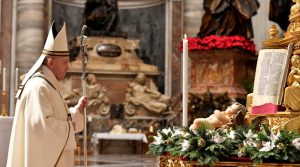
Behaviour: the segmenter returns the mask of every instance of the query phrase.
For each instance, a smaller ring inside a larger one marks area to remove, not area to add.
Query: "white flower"
[[[231,139],[235,140],[236,138],[235,133],[236,135],[235,131],[231,130],[228,135],[227,133],[227,136]]]
[[[159,145],[164,144],[165,141],[162,139],[162,135],[158,133],[158,136],[153,136],[154,140],[152,143],[156,145]]]
[[[172,133],[172,131],[170,127],[167,129],[162,129],[162,132],[167,135],[170,133]]]
[[[251,138],[249,139],[247,139],[243,141],[243,145],[246,147],[250,146],[251,147],[256,147],[257,145],[257,143]]]
[[[293,140],[292,143],[296,148],[298,150],[300,150],[300,138],[297,138]]]
[[[212,130],[211,129],[207,130],[208,135],[209,134],[211,134],[215,133],[215,130]]]
[[[182,134],[182,131],[179,129],[174,129],[174,132],[171,137],[173,137],[178,136]]]
[[[188,148],[189,150],[190,144],[188,140],[183,140],[183,142],[181,144],[181,149],[182,147],[181,151],[186,151]]]
[[[198,134],[197,130],[196,130],[192,128],[190,128],[190,131],[194,133],[195,135],[199,135]]]
[[[275,143],[276,142],[281,134],[279,131],[277,134],[275,134],[272,132],[271,131],[270,138],[273,143]]]
[[[186,132],[181,130],[182,129],[175,129],[174,132],[171,137],[179,136],[188,137],[190,134]]]
[[[213,135],[211,140],[215,142],[215,143],[219,143],[219,144],[224,142],[226,139],[225,137],[219,135],[219,133],[215,133],[217,134]]]
[[[271,141],[267,141],[269,142],[263,142],[262,146],[263,144],[263,147],[258,151],[267,152],[271,150],[275,147],[275,144]]]
[[[243,132],[246,138],[249,138],[253,136],[253,133],[251,129],[249,130],[248,131],[246,134]]]
[[[181,135],[184,137],[189,137],[191,135],[189,133],[185,132]]]

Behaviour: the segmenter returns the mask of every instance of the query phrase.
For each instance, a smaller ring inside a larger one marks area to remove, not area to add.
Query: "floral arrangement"
[[[221,158],[230,156],[230,153],[233,149],[234,141],[231,137],[226,137],[226,133],[222,130],[211,130],[206,127],[202,127],[196,130],[191,130],[187,128],[177,127],[172,128],[174,129],[169,128],[157,132],[157,136],[154,136],[154,142],[149,145],[149,153],[155,155],[164,155],[164,153],[168,153],[171,156],[179,156],[183,159],[195,160],[199,161],[200,165],[213,165],[213,162],[217,162]]]
[[[239,150],[239,156],[249,156],[255,164],[261,163],[265,160],[268,160],[284,162],[300,162],[300,135],[294,131],[290,131],[282,130],[278,131],[270,130],[268,126],[263,125],[260,131],[253,132],[250,128],[247,133],[243,132],[245,137],[246,137],[241,148]]]
[[[199,50],[206,50],[219,49],[236,48],[240,48],[250,52],[255,53],[256,51],[254,42],[245,38],[246,37],[236,35],[234,36],[223,36],[212,35],[208,36],[203,37],[205,38],[193,37],[189,37],[188,40],[188,48],[190,51]],[[182,43],[179,48],[182,50]]]
[[[195,130],[191,130],[187,128],[179,127],[164,129],[157,131],[157,135],[154,137],[154,141],[149,144],[149,154],[156,155],[178,156],[180,159],[194,161],[198,161],[202,165],[207,165],[212,166],[214,162],[228,160],[232,157],[243,158],[250,158],[256,164],[258,164],[268,160],[275,160],[281,162],[300,162],[300,134],[293,131],[288,131],[284,130],[274,131],[270,130],[268,126],[263,125],[259,131],[254,128],[249,126],[239,127],[235,129],[225,127],[214,130],[212,130],[205,126]]]

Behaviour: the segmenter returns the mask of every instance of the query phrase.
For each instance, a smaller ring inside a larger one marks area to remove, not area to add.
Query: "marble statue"
[[[129,87],[126,94],[125,101],[124,109],[127,114],[132,115],[136,112],[136,108],[137,106],[141,106],[145,108],[148,111],[156,113],[162,113],[168,110],[170,103],[170,97],[162,94],[156,90],[150,89],[145,85],[146,83],[146,75],[143,73],[139,73],[133,81],[129,83]]]
[[[291,59],[291,69],[288,75],[287,81],[287,85],[288,85],[285,90],[284,100],[284,104],[287,110],[290,111],[300,111],[300,56],[298,55],[293,55]]]
[[[109,113],[110,109],[109,99],[107,95],[107,92],[104,86],[102,86],[99,84],[97,84],[96,76],[93,74],[88,74],[87,79],[86,90],[86,94],[89,98],[89,103],[87,109],[95,107],[98,108],[97,111],[98,113],[102,115],[106,115]]]
[[[119,25],[118,10],[118,1],[116,0],[87,0],[85,4],[85,7],[83,20],[83,24],[87,25],[87,35],[90,36],[101,36],[120,37],[127,37],[127,34],[121,31],[121,29]]]
[[[73,90],[64,94],[63,97],[66,102],[66,103],[68,106],[72,106],[77,103],[75,102],[78,101],[81,94],[81,89],[73,89]]]
[[[207,118],[199,118],[195,119],[193,123],[190,127],[191,129],[195,129],[199,128],[204,125],[208,125],[211,128],[216,129],[214,128],[219,128],[225,125],[232,127],[236,125],[241,125],[245,124],[245,120],[244,119],[246,115],[247,111],[245,107],[241,104],[237,102],[235,102],[226,109],[225,111],[215,110],[214,113]]]
[[[256,14],[259,7],[259,3],[258,0],[229,0],[231,1],[225,0],[203,0],[203,7],[206,13],[203,15],[200,30],[197,36],[201,38],[205,36],[212,35],[220,35],[218,36],[227,35],[240,35],[245,37],[249,39],[253,38],[253,31],[251,18]]]
[[[97,83],[97,80],[95,75],[93,74],[89,74],[87,75],[86,88],[86,95],[89,99],[89,101],[87,109],[88,113],[93,112],[94,112],[101,115],[105,115],[109,114],[110,108],[109,99],[106,93],[106,89],[104,87]],[[82,93],[81,89],[74,89],[63,96],[68,106],[69,105],[73,105],[74,102],[78,101],[78,99]]]

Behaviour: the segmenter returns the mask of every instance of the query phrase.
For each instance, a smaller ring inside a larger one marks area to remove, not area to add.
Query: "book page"
[[[257,106],[262,105],[267,103],[271,103],[277,105],[281,105],[283,94],[283,89],[285,85],[286,81],[288,65],[290,60],[290,55],[287,49],[264,49],[259,52],[256,69],[254,85],[253,96],[253,101],[252,106]]]

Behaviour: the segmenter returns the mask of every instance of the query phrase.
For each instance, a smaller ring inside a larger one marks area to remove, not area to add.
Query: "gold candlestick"
[[[2,107],[1,114],[0,115],[3,116],[8,116],[8,114],[6,108],[6,91],[2,91]]]

